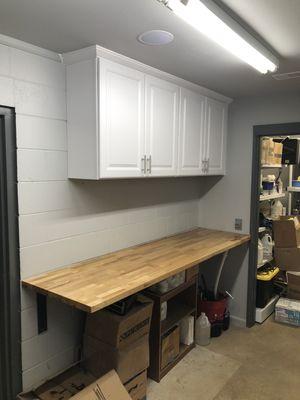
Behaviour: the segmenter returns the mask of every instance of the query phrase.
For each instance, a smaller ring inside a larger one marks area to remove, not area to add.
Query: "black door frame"
[[[16,139],[15,116],[14,108],[0,107],[0,400],[8,400],[15,399],[17,394],[22,390],[21,339],[20,291],[19,235],[18,222],[17,172]]]
[[[253,145],[252,168],[251,204],[250,227],[250,231],[251,237],[249,255],[248,285],[247,308],[247,326],[250,327],[255,324],[256,282],[257,266],[257,248],[258,238],[259,216],[259,182],[260,178],[259,174],[260,168],[260,138],[264,136],[279,136],[300,134],[300,122],[296,122],[294,123],[288,123],[265,125],[257,125],[253,127]]]

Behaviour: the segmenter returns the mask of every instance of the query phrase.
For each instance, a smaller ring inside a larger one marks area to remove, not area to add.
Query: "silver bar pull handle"
[[[147,171],[150,175],[151,174],[152,162],[151,154],[147,159],[147,165],[148,163]]]
[[[207,160],[207,173],[209,173],[209,157]]]
[[[142,156],[141,163],[141,172],[145,174],[146,172],[146,156],[145,154],[143,158]]]

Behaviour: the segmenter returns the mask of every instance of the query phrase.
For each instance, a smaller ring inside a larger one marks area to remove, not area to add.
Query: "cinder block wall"
[[[130,180],[122,180],[99,182],[67,180],[67,149],[65,83],[65,69],[55,54],[44,52],[45,56],[36,55],[10,47],[0,45],[0,105],[15,107],[17,119],[18,175],[21,274],[22,278],[28,277],[78,261],[189,229],[198,225],[199,212],[200,178]],[[22,332],[23,386],[25,391],[35,386],[77,361],[80,338],[81,313],[72,308],[52,300],[48,301],[48,332],[37,335],[37,323],[35,293],[22,289]]]

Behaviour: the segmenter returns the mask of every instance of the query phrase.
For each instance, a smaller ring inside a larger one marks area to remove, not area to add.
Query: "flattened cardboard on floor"
[[[78,367],[74,367],[54,378],[50,381],[40,386],[35,392],[41,400],[67,400],[69,399],[95,381],[95,377]]]
[[[279,248],[275,247],[274,254],[276,263],[281,270],[288,271],[296,271],[300,272],[300,247],[295,247]]]
[[[76,395],[71,399],[76,400],[131,400],[131,399],[125,388],[122,384],[116,372],[112,370]]]
[[[46,384],[41,386],[37,391],[41,394],[38,396],[33,393],[25,393],[17,396],[17,400],[36,400],[40,399],[61,400],[72,398],[72,400],[131,400],[130,396],[121,382],[116,372],[112,370],[102,377],[97,380],[93,377],[93,382],[74,395],[69,392],[68,397],[63,397],[59,392],[62,388],[67,394],[67,390],[60,385],[57,385],[55,379],[62,380],[61,376],[53,379]],[[69,376],[67,380],[70,384],[71,375],[68,370]],[[78,373],[75,380],[80,381]],[[87,375],[83,372],[82,370],[82,375]],[[82,379],[86,380],[86,376]],[[51,391],[51,386],[52,388],[52,394]],[[48,395],[49,397],[44,397]]]
[[[149,336],[145,335],[129,345],[125,348],[119,349],[102,342],[92,337],[85,335],[84,340],[84,357],[83,366],[92,374],[98,378],[112,369],[115,369],[123,383],[127,382],[140,373],[148,368],[149,364]]]
[[[85,334],[117,348],[122,348],[135,341],[139,338],[149,333],[151,321],[153,303],[151,299],[140,295],[136,304],[124,317],[105,309],[93,314],[88,314],[86,322]]]
[[[283,216],[278,220],[274,220],[273,223],[274,234],[275,248],[284,248],[295,247],[300,246],[300,223],[298,217]]]
[[[147,371],[145,370],[140,374],[132,379],[124,385],[132,400],[141,400],[145,398],[146,398],[147,390]]]

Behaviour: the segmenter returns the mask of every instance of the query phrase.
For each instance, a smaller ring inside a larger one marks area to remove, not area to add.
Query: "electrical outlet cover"
[[[238,231],[242,230],[242,218],[236,218],[235,221],[235,230],[240,230]]]

